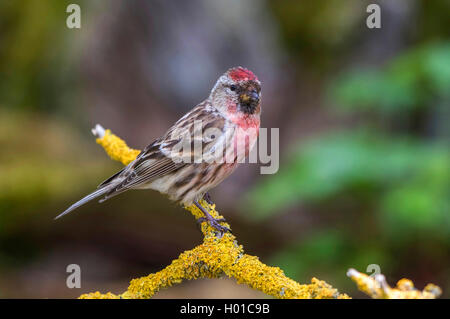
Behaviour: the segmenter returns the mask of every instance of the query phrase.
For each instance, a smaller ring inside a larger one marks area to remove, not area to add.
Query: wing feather
[[[223,118],[216,110],[211,107],[207,107],[202,103],[177,122],[171,127],[165,135],[148,146],[139,154],[137,158],[121,171],[108,179],[99,186],[103,186],[116,184],[105,196],[102,200],[103,201],[132,188],[138,188],[168,174],[173,173],[189,164],[184,161],[182,154],[172,151],[173,146],[182,141],[183,138],[178,135],[180,131],[184,132],[188,132],[192,145],[196,137],[194,133],[194,122],[201,121],[203,128],[216,127],[223,131],[225,122]],[[191,159],[193,159],[193,148],[191,144]],[[215,143],[214,141],[209,143]]]

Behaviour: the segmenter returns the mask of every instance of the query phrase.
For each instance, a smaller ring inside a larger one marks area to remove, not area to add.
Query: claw
[[[198,226],[199,225],[205,221],[209,223],[211,227],[212,227],[218,230],[220,234],[221,238],[225,232],[232,232],[230,231],[232,230],[225,226],[221,226],[220,222],[225,222],[225,218],[220,218],[216,219],[207,212],[198,202],[194,202],[197,207],[204,213],[205,217],[201,217],[197,219]]]
[[[223,218],[216,219],[211,216],[211,219],[205,218],[207,217],[201,217],[197,219],[197,223],[199,226],[204,222],[208,222],[210,225],[211,226],[216,229],[220,232],[222,233],[227,232],[231,232],[231,231],[228,227],[224,226],[221,225],[220,222],[225,222],[227,221]]]
[[[204,217],[201,217],[197,219],[197,223],[201,224],[202,222],[209,221],[208,219]],[[217,218],[219,219],[214,219],[215,221],[220,222],[226,222],[226,219],[224,218]]]

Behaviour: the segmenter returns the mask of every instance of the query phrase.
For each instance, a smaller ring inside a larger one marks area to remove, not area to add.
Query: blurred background
[[[262,127],[280,129],[280,169],[276,175],[259,175],[259,164],[246,164],[211,193],[220,211],[232,225],[234,233],[250,255],[258,255],[264,263],[281,267],[287,275],[303,283],[316,276],[354,297],[364,297],[345,274],[350,266],[364,273],[370,264],[378,265],[390,284],[406,276],[421,289],[430,281],[442,287],[446,298],[450,297],[450,128],[450,1],[404,0],[375,2],[381,6],[381,29],[366,28],[367,5],[376,1],[349,0],[283,1],[267,0],[115,1],[7,1],[0,1],[0,298],[72,298],[93,291],[120,293],[126,289],[130,279],[160,270],[181,253],[203,241],[192,215],[154,191],[130,191],[101,204],[94,202],[55,222],[53,218],[122,167],[109,159],[89,131],[98,122],[137,148],[143,148],[161,134],[183,114],[206,97],[219,75],[230,67],[241,65],[253,70],[262,82],[263,102]],[[159,298],[267,297],[230,279],[189,281],[155,295]],[[66,6],[72,2],[81,5],[81,29],[66,28]],[[75,263],[81,266],[81,289],[66,288],[66,266]]]

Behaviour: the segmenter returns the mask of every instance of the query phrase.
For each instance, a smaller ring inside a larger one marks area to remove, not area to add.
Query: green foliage
[[[336,285],[342,287],[347,286],[346,279],[339,275],[345,273],[349,267],[355,266],[362,270],[366,270],[368,265],[374,264],[383,265],[383,269],[391,268],[391,263],[386,253],[375,246],[363,246],[359,242],[352,240],[352,234],[346,234],[333,228],[328,228],[301,236],[294,242],[275,254],[272,258],[272,262],[282,268],[288,276],[302,280],[307,280],[314,276],[326,279]]]
[[[409,138],[393,138],[369,131],[359,130],[328,134],[298,146],[298,151],[293,154],[291,162],[281,166],[279,173],[256,187],[250,194],[253,216],[260,219],[283,211],[284,207],[304,202],[319,202],[347,192],[353,192],[355,196],[362,191],[378,197],[379,209],[394,214],[409,214],[404,223],[409,223],[413,226],[418,224],[428,213],[435,217],[433,225],[438,226],[445,221],[445,206],[447,202],[448,180],[450,180],[450,152],[443,146],[439,144],[432,145]],[[410,201],[418,201],[417,206]],[[416,196],[419,189],[420,197]],[[409,209],[414,205],[414,210]]]
[[[310,235],[300,242],[295,242],[273,256],[273,263],[281,267],[287,275],[296,278],[304,278],[306,281],[311,276],[319,276],[318,271],[328,272],[329,268],[322,262],[326,259],[329,264],[341,263],[345,258],[347,245],[348,243],[344,240],[343,235],[332,230]],[[315,274],[308,274],[308,265],[316,265]],[[302,263],[297,262],[298,259],[302,259]]]
[[[334,84],[331,90],[331,99],[337,101],[338,109],[347,111],[366,110],[383,113],[391,113],[405,111],[420,107],[424,108],[429,106],[430,99],[446,99],[450,98],[449,94],[450,80],[450,43],[445,43],[425,47],[405,54],[394,60],[382,70],[356,70],[342,75]]]

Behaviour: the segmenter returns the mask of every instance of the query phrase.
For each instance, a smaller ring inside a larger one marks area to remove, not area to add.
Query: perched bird
[[[230,69],[220,77],[211,91],[209,97],[194,108],[175,123],[165,134],[146,147],[131,163],[99,185],[98,189],[75,203],[57,217],[65,215],[93,199],[103,196],[100,202],[131,189],[152,189],[168,195],[170,199],[186,205],[194,204],[205,214],[205,220],[222,233],[230,230],[223,226],[205,210],[198,201],[203,198],[210,202],[208,191],[217,185],[232,173],[240,163],[244,161],[255,144],[259,132],[261,105],[260,107],[261,83],[250,70],[240,67]]]

